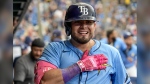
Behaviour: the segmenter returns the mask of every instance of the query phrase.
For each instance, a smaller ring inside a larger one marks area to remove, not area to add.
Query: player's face
[[[37,47],[32,47],[32,54],[36,60],[37,59],[40,58],[44,49],[45,48]]]
[[[134,37],[130,36],[129,37],[125,39],[125,43],[128,45],[132,45],[133,41],[133,38]]]
[[[72,26],[70,27],[72,27],[71,31],[71,35],[72,39],[73,39],[77,42],[83,44],[84,44],[90,41],[91,38],[93,38],[95,29],[96,28],[96,24],[95,21],[89,20],[81,20],[79,21],[74,21],[72,22]]]
[[[112,34],[112,37],[115,38],[117,37],[117,31],[114,30]]]

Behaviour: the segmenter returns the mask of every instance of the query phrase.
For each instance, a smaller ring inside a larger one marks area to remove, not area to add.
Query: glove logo
[[[79,9],[80,7],[80,13],[81,11],[83,15],[88,15],[88,8],[87,8],[84,6],[78,6]]]

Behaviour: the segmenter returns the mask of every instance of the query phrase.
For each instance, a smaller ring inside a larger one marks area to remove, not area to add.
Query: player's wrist
[[[79,68],[78,64],[74,63],[76,64],[74,64],[71,66],[67,68],[63,69],[61,69],[62,73],[63,79],[65,83],[73,78],[73,77],[81,72],[80,67]]]
[[[86,68],[84,64],[80,59],[77,63],[77,64],[81,71],[82,72],[86,70]]]

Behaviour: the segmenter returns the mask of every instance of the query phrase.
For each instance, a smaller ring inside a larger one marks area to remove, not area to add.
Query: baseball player
[[[104,38],[100,40],[102,42],[110,45],[114,47],[118,50],[122,57],[123,54],[124,56],[124,52],[127,48],[127,47],[125,43],[121,38],[117,37],[117,31],[114,29],[111,29],[107,30],[107,38]]]
[[[96,14],[94,9],[91,5],[84,3],[77,3],[70,6],[69,7],[66,13],[64,24],[65,26],[67,36],[71,35],[71,39],[69,40],[58,42],[53,42],[48,44],[43,53],[42,56],[37,63],[35,69],[35,84],[111,84],[109,83],[116,84],[130,84],[130,79],[127,74],[119,53],[116,49],[108,45],[104,44],[97,40],[91,39],[93,38],[96,26]]]
[[[127,70],[128,75],[131,77],[137,77],[137,70],[136,66],[137,58],[137,47],[134,43],[133,45],[133,34],[127,31],[125,31],[123,37],[124,35],[124,40],[127,46],[127,49],[125,51],[123,56],[122,57],[124,64]]]

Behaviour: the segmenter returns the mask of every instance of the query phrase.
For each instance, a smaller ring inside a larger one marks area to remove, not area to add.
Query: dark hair
[[[38,38],[37,38],[35,39],[34,39],[31,45],[31,47],[44,47],[45,45],[44,41],[42,39]]]
[[[113,33],[114,29],[110,29],[108,30],[107,31],[107,35],[106,33],[107,37],[107,38]]]

